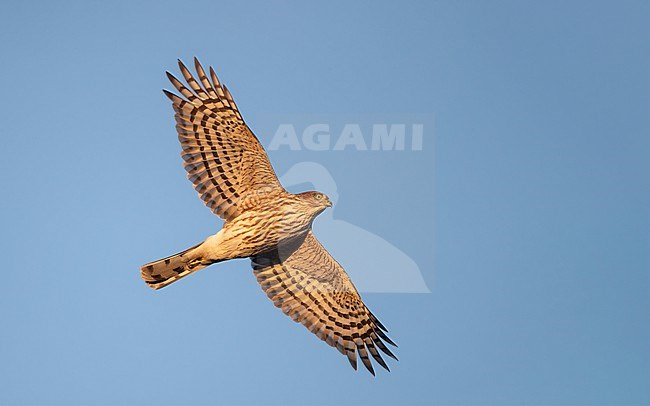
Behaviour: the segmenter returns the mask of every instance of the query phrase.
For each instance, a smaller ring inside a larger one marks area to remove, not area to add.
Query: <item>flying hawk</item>
[[[396,346],[385,334],[386,329],[365,305],[346,272],[329,254],[312,233],[312,223],[317,215],[332,205],[328,197],[316,191],[292,194],[282,187],[261,144],[245,123],[228,89],[220,83],[213,69],[209,69],[209,77],[195,57],[195,65],[198,81],[179,59],[179,66],[187,86],[167,71],[167,76],[180,95],[164,90],[172,102],[184,165],[189,179],[205,204],[225,222],[221,230],[201,243],[177,254],[141,266],[141,276],[151,288],[160,289],[211,264],[237,258],[250,258],[258,282],[276,307],[346,356],[353,368],[357,369],[357,353],[368,370],[375,375],[369,355],[384,368],[390,370],[377,349],[398,360],[383,342]]]

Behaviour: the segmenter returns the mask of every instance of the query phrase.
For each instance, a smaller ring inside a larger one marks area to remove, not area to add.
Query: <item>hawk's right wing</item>
[[[182,156],[188,176],[202,200],[216,214],[226,220],[231,220],[245,210],[246,200],[258,194],[284,190],[279,182],[266,153],[255,136],[245,123],[228,89],[220,83],[213,69],[209,69],[211,81],[208,77],[195,57],[195,66],[201,85],[179,59],[179,65],[189,89],[167,71],[168,78],[183,97],[164,90],[165,94],[173,101],[178,137],[182,147]]]
[[[313,333],[348,357],[353,369],[357,367],[357,352],[368,370],[374,375],[374,371],[368,353],[384,368],[388,369],[377,348],[392,358],[397,359],[385,345],[382,340],[395,345],[385,334],[386,329],[365,305],[345,271],[331,256],[309,230],[305,236],[283,245],[270,252],[252,257],[252,264],[256,277],[262,288],[275,305],[294,320],[302,324]]]

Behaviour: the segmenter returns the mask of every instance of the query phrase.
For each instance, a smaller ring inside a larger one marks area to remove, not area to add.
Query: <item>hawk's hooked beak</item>
[[[331,207],[333,206],[331,201],[328,199],[327,202],[327,207]]]

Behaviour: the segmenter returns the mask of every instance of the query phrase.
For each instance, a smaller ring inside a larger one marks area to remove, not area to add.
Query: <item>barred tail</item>
[[[202,244],[199,244],[174,255],[146,264],[141,267],[141,276],[150,287],[157,290],[166,286],[182,278],[211,264],[202,261],[202,258],[192,255],[192,251]]]

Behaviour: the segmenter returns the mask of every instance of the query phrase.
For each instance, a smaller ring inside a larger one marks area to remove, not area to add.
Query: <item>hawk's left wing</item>
[[[383,367],[389,371],[377,348],[392,358],[397,359],[385,345],[382,340],[395,345],[385,334],[386,329],[366,307],[347,274],[309,231],[306,235],[280,246],[274,250],[251,258],[254,271],[258,281],[274,304],[295,321],[302,324],[313,333],[348,357],[353,369],[357,367],[357,352],[368,370],[374,375],[374,371],[368,353]]]
[[[195,57],[195,66],[198,77],[198,81],[179,59],[179,65],[187,86],[168,72],[168,77],[182,97],[165,90],[165,94],[172,100],[175,113],[176,126],[188,177],[204,203],[216,214],[226,220],[232,220],[247,209],[248,202],[253,201],[261,194],[284,192],[261,144],[245,123],[228,89],[220,83],[213,69],[209,69],[210,79]]]

